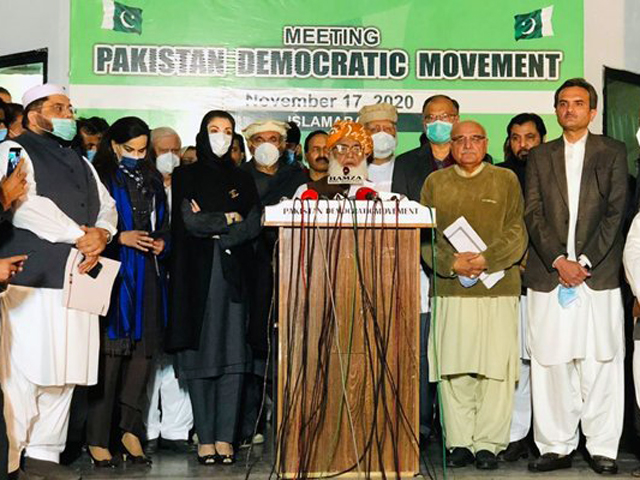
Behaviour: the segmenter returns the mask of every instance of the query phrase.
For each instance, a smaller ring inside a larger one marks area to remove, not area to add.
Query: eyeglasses
[[[342,155],[346,155],[350,152],[356,155],[361,155],[364,151],[361,145],[357,144],[350,147],[342,144],[339,144],[332,148],[337,154]]]
[[[441,121],[452,123],[458,116],[457,114],[448,114],[443,114],[435,115],[431,114],[427,115],[424,118],[428,124],[438,120]]]
[[[486,140],[486,136],[482,135],[474,135],[465,137],[461,135],[459,136],[452,137],[451,141],[454,145],[461,146],[465,145],[469,141],[473,145],[478,145],[482,143],[482,142]]]
[[[51,110],[54,114],[58,115],[62,115],[68,112],[73,116],[77,115],[76,114],[76,109],[72,106],[59,103],[54,104],[43,107],[43,110],[47,109]]]

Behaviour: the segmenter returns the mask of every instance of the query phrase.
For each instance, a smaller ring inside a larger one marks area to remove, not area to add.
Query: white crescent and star
[[[524,35],[529,35],[534,32],[537,23],[535,18],[530,18],[531,26],[528,30],[524,31],[523,32]]]
[[[132,29],[136,26],[132,24],[131,24],[126,21],[126,16],[128,12],[126,11],[122,11],[120,15],[120,20],[123,25],[127,28]]]

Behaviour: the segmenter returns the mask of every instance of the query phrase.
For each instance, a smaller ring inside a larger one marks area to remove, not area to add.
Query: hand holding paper
[[[487,266],[486,261],[482,255],[477,255],[473,257],[469,256],[470,253],[480,254],[488,248],[463,215],[443,231],[444,235],[458,252],[465,252],[457,255],[453,268],[458,275],[471,276],[470,273],[478,272],[480,280],[483,282],[486,288],[490,289],[505,276],[504,270],[490,274],[484,272]],[[456,271],[456,264],[459,258],[466,255],[466,265],[461,272]]]

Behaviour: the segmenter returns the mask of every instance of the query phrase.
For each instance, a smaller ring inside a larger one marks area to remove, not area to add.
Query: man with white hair
[[[25,450],[25,471],[49,478],[73,478],[70,471],[58,465],[60,453],[64,450],[74,385],[91,385],[97,383],[99,342],[99,315],[64,307],[63,288],[66,262],[72,248],[76,248],[85,256],[78,273],[84,274],[96,267],[101,253],[116,232],[117,218],[115,203],[103,185],[92,165],[69,147],[76,133],[74,111],[65,87],[46,84],[29,89],[23,96],[25,133],[13,140],[0,144],[0,162],[6,166],[10,155],[17,155],[24,159],[29,192],[14,208],[10,238],[0,248],[0,258],[15,253],[30,252],[23,271],[17,274],[0,301],[3,319],[0,352],[0,379],[6,398],[5,408],[10,444],[9,469],[13,473],[19,469],[21,452]]]
[[[176,376],[173,366],[173,357],[168,355],[161,355],[158,359],[149,381],[147,391],[149,404],[145,419],[145,424],[147,428],[147,453],[152,453],[159,448],[167,449],[179,452],[187,452],[192,448],[188,441],[190,431],[193,426],[193,412],[188,392],[185,386],[180,384]],[[172,127],[163,126],[151,130],[152,155],[155,159],[157,168],[163,176],[169,207],[171,209],[171,180],[174,169],[180,165],[181,140],[178,134]]]

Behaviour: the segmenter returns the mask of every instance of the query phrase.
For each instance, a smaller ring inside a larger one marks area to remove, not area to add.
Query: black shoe
[[[595,455],[596,456],[591,457],[591,466],[594,471],[599,474],[614,474],[618,473],[618,467],[615,459],[612,459],[607,457]]]
[[[202,465],[209,466],[215,465],[217,463],[218,459],[216,454],[211,454],[209,455],[205,455],[203,456],[197,455],[198,462]]]
[[[571,468],[572,460],[570,455],[561,455],[554,453],[548,453],[541,456],[528,464],[528,469],[533,472],[546,472],[560,469]]]
[[[235,463],[236,461],[235,452],[231,454],[222,454],[216,453],[216,462],[223,465],[231,465]]]
[[[114,468],[117,466],[115,461],[113,457],[110,459],[101,460],[97,460],[93,455],[90,448],[87,448],[87,452],[90,458],[92,465],[97,468]]]
[[[152,460],[148,457],[144,455],[132,455],[122,441],[121,443],[122,451],[122,458],[123,462],[135,465],[147,466],[151,466]]]
[[[475,459],[476,468],[483,470],[493,470],[498,468],[498,461],[496,456],[491,452],[487,450],[481,450],[476,453]]]
[[[519,460],[528,458],[529,453],[525,438],[521,440],[513,442],[511,442],[504,451],[499,454],[499,458],[507,462],[514,462]]]
[[[24,472],[29,478],[40,477],[53,480],[81,480],[82,477],[72,469],[54,462],[25,457],[24,460]]]
[[[196,450],[196,447],[192,444],[191,444],[186,440],[169,440],[160,438],[159,443],[159,448],[164,450],[168,450],[177,453],[190,453]]]
[[[147,441],[144,448],[145,453],[149,455],[155,454],[158,450],[159,446],[159,440],[160,439],[156,438]]]
[[[473,463],[475,459],[475,457],[472,452],[468,449],[463,447],[457,447],[447,454],[447,466],[450,468],[459,468],[467,466]]]

